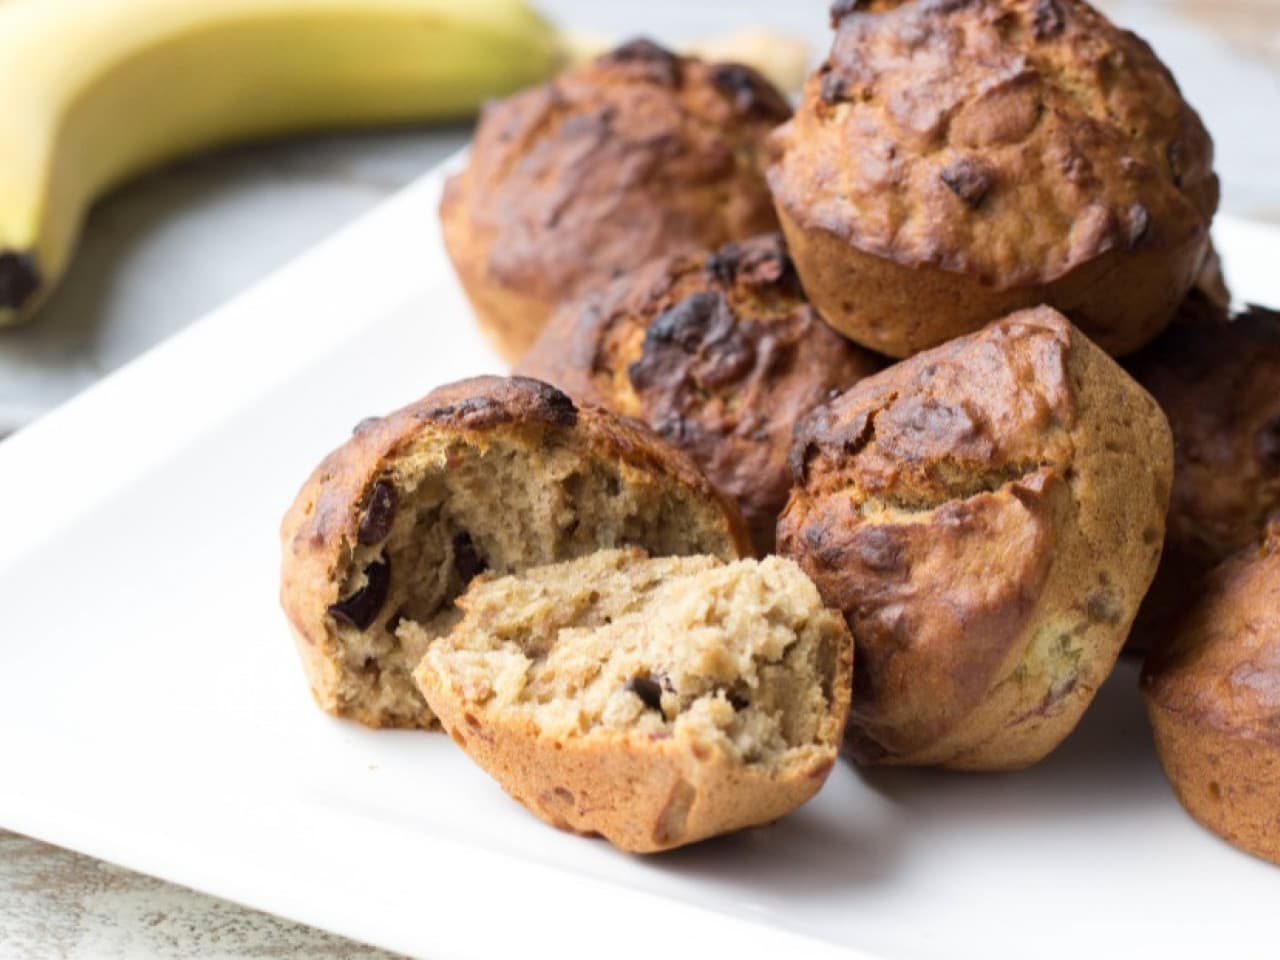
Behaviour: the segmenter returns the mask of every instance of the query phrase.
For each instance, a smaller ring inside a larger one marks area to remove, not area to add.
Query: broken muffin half
[[[603,550],[584,557],[503,577],[479,576],[457,602],[463,617],[446,637],[436,639],[420,625],[403,623],[398,631],[406,645],[427,650],[413,676],[430,707],[457,743],[517,800],[546,822],[576,832],[601,834],[624,851],[652,852],[777,819],[816,794],[834,765],[849,705],[853,664],[853,642],[842,615],[825,607],[814,585],[793,562],[777,557],[726,563],[712,556],[652,558],[637,550]]]
[[[482,377],[442,387],[388,417],[362,422],[352,437],[317,466],[283,521],[281,596],[315,700],[327,711],[374,726],[429,727],[435,720],[409,676],[432,638],[445,634],[460,616],[452,603],[482,571],[504,574],[613,547],[636,546],[658,555],[709,554],[729,560],[751,552],[745,526],[735,506],[713,488],[691,461],[642,426],[592,407],[578,407],[567,396],[542,382],[521,378]]]

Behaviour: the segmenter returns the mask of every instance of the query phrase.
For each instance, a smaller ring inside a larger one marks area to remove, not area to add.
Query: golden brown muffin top
[[[1223,732],[1241,734],[1280,745],[1280,523],[1271,523],[1261,544],[1245,548],[1215,569],[1205,582],[1203,594],[1174,642],[1153,652],[1144,668],[1143,685],[1147,695],[1164,708],[1203,721]]]
[[[770,234],[721,248],[712,254],[681,255],[651,263],[601,293],[560,311],[516,370],[552,382],[577,398],[644,420],[662,437],[690,454],[718,487],[736,499],[746,515],[758,548],[771,550],[777,516],[791,487],[786,462],[794,424],[811,409],[884,366],[883,359],[843,339],[826,325],[807,302],[780,235]]]
[[[1197,293],[1185,303],[1174,325],[1156,342],[1129,362],[1129,370],[1156,399],[1170,420],[1175,442],[1175,476],[1169,524],[1169,544],[1205,569],[1257,539],[1268,518],[1280,511],[1280,314],[1256,306],[1232,317]]]
[[[444,210],[467,217],[492,279],[549,301],[581,291],[588,284],[682,247],[712,246],[774,228],[776,221],[758,158],[765,136],[791,114],[789,103],[767,80],[747,66],[679,57],[647,40],[634,40],[582,67],[565,72],[548,83],[487,106],[481,115],[467,169],[447,187]]]
[[[831,9],[836,36],[829,58],[806,85],[803,103],[793,120],[775,134],[769,179],[778,203],[803,227],[830,231],[865,252],[906,264],[969,273],[1000,288],[1051,281],[1103,253],[1141,247],[1167,248],[1206,233],[1219,196],[1211,141],[1197,114],[1183,101],[1173,77],[1141,38],[1119,29],[1082,0],[841,0]]]
[[[1097,687],[1121,642],[1086,663],[1082,637],[1123,629],[1153,569],[1121,569],[1126,560],[1093,555],[1075,575],[1063,566],[1104,550],[1132,559],[1154,553],[1162,535],[1172,461],[1168,430],[1154,402],[1059,313],[1042,306],[1016,314],[888,368],[816,410],[797,426],[791,462],[795,485],[778,525],[778,551],[799,561],[830,603],[845,610],[859,651],[854,701],[855,755],[871,763],[896,756],[914,757],[953,736],[981,708],[1001,677],[1019,691],[1023,719],[1048,715],[1066,698]],[[1117,529],[1108,512],[1128,503],[1127,529]]]

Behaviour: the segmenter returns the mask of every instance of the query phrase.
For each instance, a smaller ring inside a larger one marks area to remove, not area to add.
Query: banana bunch
[[[0,326],[28,319],[65,270],[90,205],[110,188],[166,161],[221,145],[293,133],[458,118],[471,115],[486,100],[544,80],[559,69],[610,44],[605,39],[560,34],[523,0],[0,0],[0,88],[9,91],[0,119]],[[794,41],[749,32],[712,41],[707,53],[753,63],[789,87],[804,71],[808,52]]]

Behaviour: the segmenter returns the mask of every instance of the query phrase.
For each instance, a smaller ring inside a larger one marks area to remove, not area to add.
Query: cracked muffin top
[[[796,486],[778,525],[779,553],[794,558],[849,620],[857,647],[852,743],[856,755],[866,762],[941,764],[972,769],[1003,769],[1035,762],[1071,730],[1113,665],[1160,555],[1172,473],[1172,444],[1167,423],[1153,400],[1116,364],[1057,312],[1044,307],[1021,312],[867,378],[798,424],[791,462]]]
[[[1143,247],[1169,249],[1206,233],[1218,199],[1212,143],[1197,114],[1183,100],[1173,77],[1142,39],[1114,25],[1081,0],[838,0],[831,9],[836,35],[829,58],[810,80],[795,118],[775,135],[769,179],[779,206],[804,227],[826,230],[867,253],[910,266],[928,266],[970,274],[997,288],[1050,282],[1109,251]]]
[[[647,40],[634,40],[582,67],[567,71],[548,83],[488,106],[481,116],[466,169],[448,182],[441,209],[447,246],[471,298],[483,307],[490,287],[519,296],[518,307],[530,315],[516,322],[493,316],[511,358],[520,355],[555,306],[650,259],[680,250],[712,247],[777,228],[761,162],[764,138],[792,112],[786,100],[767,80],[747,66],[680,57]]]
[[[577,398],[643,420],[665,439],[690,455],[719,488],[737,500],[751,528],[758,551],[772,550],[776,520],[791,487],[786,461],[795,422],[814,407],[883,367],[884,360],[837,335],[821,319],[805,297],[780,235],[769,234],[707,254],[680,255],[651,263],[601,293],[557,312],[516,372],[550,382]]]

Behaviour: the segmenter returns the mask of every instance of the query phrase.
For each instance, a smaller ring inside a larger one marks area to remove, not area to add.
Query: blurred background
[[[0,435],[17,428],[217,306],[380,202],[467,143],[468,123],[241,147],[178,163],[118,189],[95,207],[68,274],[31,325],[0,331]],[[17,957],[311,957],[376,958],[384,954],[0,831],[0,958]],[[1146,37],[1173,71],[1215,137],[1225,214],[1280,223],[1280,0],[1094,0],[1113,19]],[[824,0],[539,0],[537,7],[562,26],[619,39],[642,32],[675,45],[751,26],[767,26],[806,41],[816,63],[829,43]]]
[[[67,276],[34,323],[18,329],[0,329],[0,436],[32,419],[234,295],[395,192],[468,142],[468,124],[319,138],[238,148],[176,164],[118,189],[94,209]],[[1223,187],[1222,213],[1280,223],[1280,48],[1280,0],[1101,0],[1096,4],[1118,22],[1144,35],[1175,73],[1189,100],[1200,110],[1214,136]],[[647,33],[674,45],[761,24],[806,41],[815,62],[829,43],[825,0],[537,0],[536,6],[561,26],[607,37]]]

